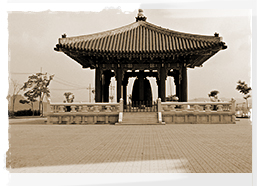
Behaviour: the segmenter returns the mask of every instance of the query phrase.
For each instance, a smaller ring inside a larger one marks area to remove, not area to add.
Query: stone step
[[[143,123],[129,122],[123,122],[120,124],[125,125],[161,125],[164,123]]]
[[[140,125],[138,124],[149,125],[154,125],[159,124],[158,121],[158,117],[157,112],[123,112],[123,119],[121,124]]]

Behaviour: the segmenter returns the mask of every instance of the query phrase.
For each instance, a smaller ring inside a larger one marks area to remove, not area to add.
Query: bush
[[[29,110],[21,110],[14,112],[14,116],[33,116],[33,112],[30,108]],[[39,110],[34,110],[34,116],[39,116],[40,114]]]
[[[14,112],[13,111],[9,111],[8,109],[8,116],[10,117],[14,117]]]

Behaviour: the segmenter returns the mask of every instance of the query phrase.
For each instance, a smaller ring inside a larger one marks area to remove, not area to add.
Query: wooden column
[[[185,63],[182,67],[182,73],[181,88],[181,98],[182,102],[186,102],[188,101],[187,90],[187,68]]]
[[[138,76],[139,88],[139,101],[144,101],[144,71],[140,71]]]
[[[101,77],[101,72],[99,66],[97,66],[95,70],[95,102],[102,102],[102,89],[101,91],[102,86]]]
[[[104,98],[105,92],[104,94],[105,90],[104,91],[105,86],[104,88],[105,82],[105,76],[103,72],[101,75],[101,98],[102,102],[104,102]]]
[[[102,95],[103,93],[103,102],[109,102],[109,84],[110,86],[111,73],[110,75],[111,71],[109,70],[108,70],[104,72],[104,81]]]
[[[123,87],[123,101],[124,105],[126,105],[127,99],[127,90],[128,78],[125,74],[125,76],[122,83]]]
[[[122,78],[122,70],[119,66],[116,70],[116,74],[117,88],[117,102],[119,102],[121,97],[121,92]]]
[[[166,94],[165,90],[166,91],[165,87],[166,73],[165,66],[163,63],[162,66],[160,70],[160,97],[162,102],[165,102],[166,100]]]
[[[181,99],[181,83],[179,79],[179,70],[172,70],[175,72],[174,76],[174,80],[176,87],[176,95],[179,99],[179,102],[183,101]]]
[[[160,81],[157,76],[156,79],[156,80],[158,88],[158,98],[160,98],[161,94],[161,90]]]

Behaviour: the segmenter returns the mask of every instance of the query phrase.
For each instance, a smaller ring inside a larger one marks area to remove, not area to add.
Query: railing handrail
[[[119,105],[119,103],[81,103],[77,102],[76,104],[76,102],[70,103],[65,103],[59,102],[61,103],[56,102],[54,103],[50,102],[50,105],[54,106],[57,105],[69,106],[76,105],[95,105],[99,106],[114,105]]]
[[[227,102],[227,101],[225,102],[161,102],[162,105],[229,105],[233,103],[231,102]]]

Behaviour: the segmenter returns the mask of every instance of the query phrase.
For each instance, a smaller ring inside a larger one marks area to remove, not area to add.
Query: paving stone
[[[248,120],[243,119],[234,124],[189,124],[153,125],[120,126],[108,125],[62,125],[26,124],[20,121],[16,124],[11,124],[9,130],[10,140],[9,138],[10,147],[7,153],[7,165],[9,172],[64,172],[99,173],[103,172],[114,173],[154,173],[248,173],[252,173],[252,126]]]

